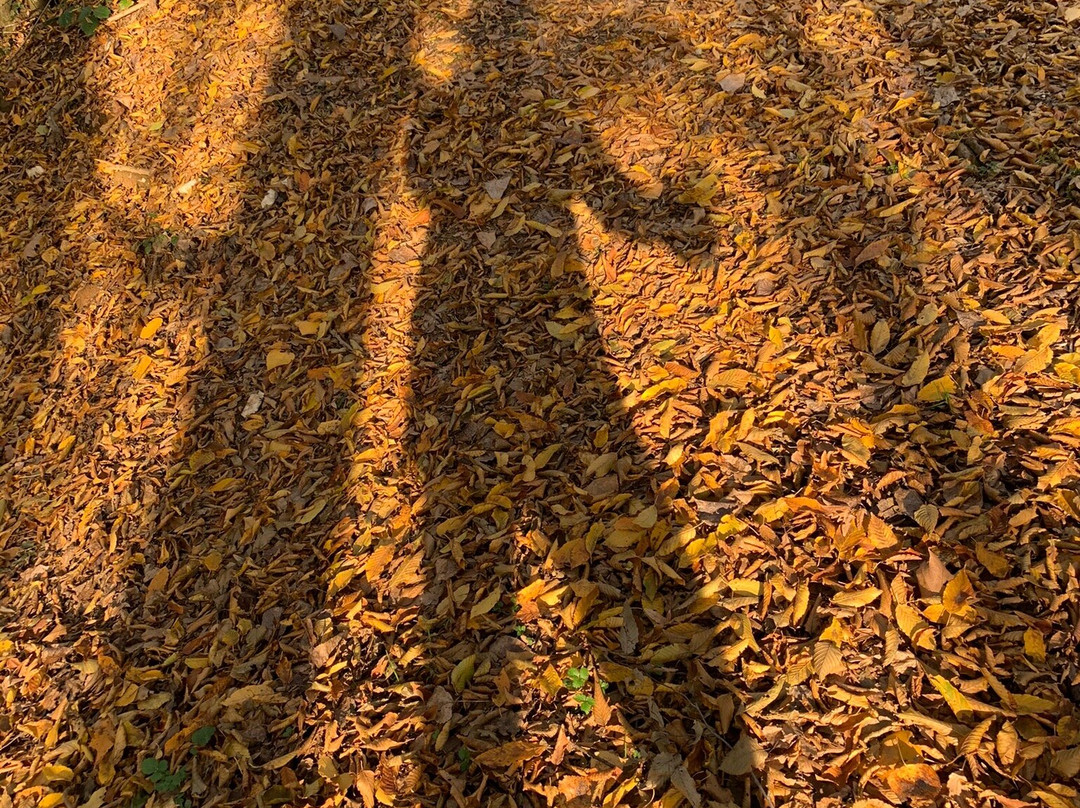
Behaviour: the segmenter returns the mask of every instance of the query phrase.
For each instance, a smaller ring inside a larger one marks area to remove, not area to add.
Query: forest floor
[[[844,806],[1080,807],[1080,57],[1080,7],[1025,0],[445,0],[163,0],[141,3],[82,31],[40,18],[2,58],[0,91],[0,808],[188,806]]]

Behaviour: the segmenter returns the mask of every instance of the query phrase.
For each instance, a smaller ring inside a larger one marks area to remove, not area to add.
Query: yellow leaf
[[[772,502],[764,503],[755,510],[754,515],[761,518],[766,523],[771,523],[779,520],[789,513],[790,509],[784,499],[779,499]]]
[[[458,693],[463,692],[466,687],[471,680],[475,672],[476,655],[472,654],[463,659],[456,665],[451,674],[451,681],[453,686]]]
[[[904,386],[912,386],[921,384],[927,375],[930,365],[930,354],[924,351],[915,360],[901,379],[900,383]]]
[[[861,467],[866,467],[871,457],[870,449],[855,435],[847,434],[843,434],[841,440],[843,452],[852,462]]]
[[[1019,714],[1032,714],[1049,713],[1057,709],[1058,706],[1056,702],[1035,696],[1026,694],[1019,694],[1012,697],[1016,704],[1016,712]]]
[[[497,587],[484,598],[475,604],[470,611],[470,621],[489,612],[499,602],[501,595],[501,588]]]
[[[917,200],[917,197],[911,197],[903,201],[883,209],[877,211],[876,214],[878,217],[885,218],[901,213],[906,208]]]
[[[1076,808],[1076,802],[1066,798],[1052,791],[1041,789],[1033,789],[1028,796],[1036,797],[1044,803],[1049,808]]]
[[[874,587],[858,590],[849,590],[840,592],[835,595],[832,602],[834,606],[853,608],[858,608],[868,605],[878,599],[881,594],[881,590]]]
[[[931,650],[935,648],[936,644],[932,630],[916,609],[905,604],[898,604],[893,611],[898,625],[902,632],[912,640],[916,646]]]
[[[763,586],[762,582],[752,579],[740,578],[731,580],[728,585],[734,595],[738,596],[753,597],[760,597],[763,592]]]
[[[678,196],[675,201],[682,204],[707,205],[718,190],[720,184],[719,177],[715,174],[709,174],[698,181],[694,186]]]
[[[917,395],[918,400],[937,403],[938,402],[945,401],[956,392],[956,386],[954,381],[948,375],[934,380],[930,382],[920,389]]]
[[[651,386],[642,392],[640,399],[641,402],[647,402],[666,392],[670,392],[677,393],[687,388],[687,380],[681,377],[674,377],[660,382]]]
[[[535,682],[540,689],[550,697],[556,697],[564,685],[557,671],[550,663],[537,677]]]
[[[1045,346],[1040,349],[1026,352],[1015,364],[1012,369],[1014,373],[1023,374],[1030,374],[1039,373],[1046,369],[1051,363],[1053,359],[1053,351],[1049,346]]]
[[[288,365],[295,359],[295,354],[285,351],[274,349],[267,354],[266,361],[266,365],[268,372],[276,368]]]
[[[955,716],[961,721],[968,721],[974,714],[970,703],[966,696],[942,676],[933,675],[928,677],[934,686],[943,697]]]
[[[141,339],[148,340],[152,338],[163,324],[163,319],[160,317],[155,317],[146,323],[141,330],[139,336]]]
[[[1030,658],[1036,661],[1042,662],[1046,662],[1046,653],[1045,642],[1042,633],[1033,628],[1028,628],[1024,634],[1024,642],[1025,654]]]
[[[846,669],[840,648],[832,642],[820,641],[814,644],[812,657],[814,669],[818,676],[823,679],[830,675],[843,673]]]
[[[327,498],[319,498],[310,506],[301,513],[297,518],[297,523],[303,525],[308,524],[315,519],[327,504]]]
[[[975,598],[975,592],[965,570],[961,570],[955,577],[946,584],[942,592],[942,604],[948,613],[960,616],[971,616],[975,611],[970,604]]]
[[[573,341],[576,337],[579,327],[576,323],[561,323],[554,321],[546,321],[545,326],[550,335],[555,338],[562,341]]]
[[[147,355],[143,354],[138,359],[132,369],[132,375],[135,380],[140,380],[144,378],[151,368],[153,363],[151,358]]]
[[[42,769],[41,776],[46,782],[70,782],[74,780],[74,771],[70,768],[64,765],[56,764],[47,765]]]
[[[976,558],[991,574],[998,578],[1005,578],[1011,573],[1011,564],[1005,556],[989,550],[985,544],[976,543]]]
[[[797,625],[801,622],[807,611],[809,603],[809,586],[804,582],[798,586],[792,605],[792,624]]]

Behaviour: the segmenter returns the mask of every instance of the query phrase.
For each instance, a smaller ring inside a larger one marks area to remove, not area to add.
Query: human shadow
[[[352,673],[374,689],[344,695],[343,709],[362,697],[365,720],[395,752],[379,756],[376,780],[384,791],[407,801],[433,802],[448,790],[460,801],[564,799],[573,805],[618,788],[641,794],[694,788],[728,743],[697,728],[700,714],[672,722],[660,715],[687,707],[675,684],[709,677],[681,655],[666,661],[657,649],[676,604],[693,598],[696,589],[670,565],[698,522],[692,509],[673,507],[681,480],[664,459],[665,447],[640,440],[631,409],[637,398],[618,381],[635,376],[610,349],[633,324],[603,323],[593,307],[596,296],[618,294],[615,281],[651,261],[707,273],[717,232],[661,182],[648,194],[607,152],[585,71],[570,68],[574,50],[636,34],[632,18],[615,19],[579,36],[546,42],[542,12],[527,3],[476,3],[446,26],[446,64],[438,52],[413,54],[416,88],[405,127],[404,181],[425,213],[401,258],[416,263],[398,279],[412,287],[407,416],[393,491],[366,516],[357,582],[369,608],[394,614],[394,626],[367,648],[367,665]],[[656,80],[617,59],[615,71],[627,87]],[[649,27],[649,36],[674,39],[675,34]]]
[[[356,29],[347,48],[342,23],[368,8],[271,9],[250,4],[162,4],[138,9],[138,26],[105,24],[92,40],[42,25],[15,67],[4,125],[12,170],[2,190],[16,216],[8,226],[19,253],[5,255],[3,443],[4,654],[41,684],[15,697],[5,740],[5,790],[21,806],[58,791],[73,804],[139,804],[149,798],[271,802],[303,794],[295,771],[314,742],[333,744],[333,730],[316,724],[335,646],[322,575],[333,559],[336,521],[347,514],[355,374],[365,319],[372,215],[362,202],[378,198],[389,137],[382,128],[357,126],[335,141],[320,125],[302,126],[300,113],[319,98],[343,102],[314,123],[349,125],[357,95],[381,111],[394,108],[395,84],[378,78],[396,24]],[[348,86],[311,77],[311,53],[326,57],[337,47],[356,82]],[[43,748],[60,743],[64,777],[53,781],[41,774]],[[349,156],[352,186],[340,189],[332,175]],[[341,215],[330,200],[366,193]],[[127,70],[154,74],[128,85],[114,81]],[[51,82],[33,74],[36,64],[52,69]],[[53,726],[52,736],[13,729]],[[302,127],[307,149],[288,138]],[[287,47],[294,60],[276,58]]]

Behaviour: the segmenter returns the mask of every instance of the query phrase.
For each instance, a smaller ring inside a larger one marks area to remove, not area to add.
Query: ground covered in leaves
[[[1080,806],[1080,463],[1080,8],[1025,0],[600,0],[319,0],[145,0],[88,36],[39,21],[0,67],[0,806],[605,806]]]

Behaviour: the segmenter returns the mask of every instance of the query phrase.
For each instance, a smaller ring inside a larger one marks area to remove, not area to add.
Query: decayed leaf
[[[620,644],[622,652],[627,655],[632,655],[636,649],[638,643],[639,633],[637,623],[634,617],[633,610],[629,603],[623,605],[622,616],[622,624],[620,628]]]
[[[745,74],[737,73],[730,73],[719,81],[719,85],[725,92],[734,93],[741,89],[745,85],[746,79]]]
[[[862,249],[855,260],[855,265],[858,266],[869,261],[875,260],[886,255],[890,246],[890,239],[884,238],[873,241]],[[880,347],[872,350],[876,353],[888,342],[887,323],[886,325],[885,337]],[[878,321],[880,325],[886,321]]]

